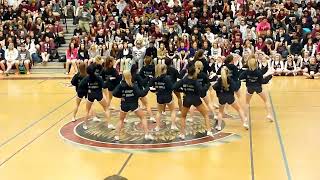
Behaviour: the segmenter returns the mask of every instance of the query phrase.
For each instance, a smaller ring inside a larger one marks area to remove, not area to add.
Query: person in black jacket
[[[2,75],[5,71],[5,61],[6,63],[5,56],[5,51],[6,50],[2,49],[2,45],[0,42],[0,72]]]
[[[177,126],[176,125],[176,115],[174,101],[172,94],[172,85],[173,87],[172,80],[166,75],[167,71],[167,66],[163,64],[157,64],[156,69],[155,78],[151,79],[150,83],[150,87],[153,87],[156,93],[157,98],[158,110],[156,117],[156,126],[155,130],[158,131],[160,130],[160,117],[166,106],[167,105],[168,106],[171,113],[171,118],[172,122],[171,129],[174,130],[178,130]]]
[[[254,55],[253,55],[248,58],[247,64],[249,68],[243,72],[242,73],[239,78],[241,80],[245,80],[246,82],[247,89],[246,102],[246,116],[248,116],[249,110],[249,105],[253,94],[256,93],[260,96],[263,101],[264,101],[267,112],[268,113],[267,118],[268,119],[272,122],[273,122],[273,118],[272,113],[271,106],[266,94],[263,90],[262,88],[262,84],[266,84],[264,78],[269,76],[270,75],[268,72],[264,74],[263,73],[259,68],[258,70],[258,63]]]
[[[314,57],[312,57],[310,58],[310,62],[309,64],[305,66],[306,70],[307,71],[302,74],[308,78],[306,79],[314,79],[314,78],[319,76],[320,75],[318,71],[320,69],[319,67],[320,65]]]
[[[116,131],[117,135],[115,136],[115,140],[119,142],[121,129],[123,127],[125,118],[129,111],[130,112],[135,112],[135,113],[140,119],[143,125],[146,140],[152,140],[154,139],[152,135],[148,133],[148,127],[147,120],[146,120],[142,109],[140,109],[138,103],[139,97],[143,97],[146,96],[149,90],[149,87],[147,87],[143,90],[140,89],[136,83],[133,83],[131,72],[127,70],[126,69],[123,73],[123,79],[119,85],[114,89],[113,94],[114,97],[121,98],[121,104],[120,119],[117,125]]]
[[[145,89],[148,84],[149,86],[149,81],[150,77],[143,79],[140,74],[142,73],[137,73],[138,69],[138,66],[135,64],[133,64],[130,71],[132,76],[133,82],[137,83],[137,84],[140,89]],[[150,119],[149,120],[154,122],[156,121],[154,117],[152,112],[151,107],[148,102],[148,100],[146,96],[147,94],[144,96],[140,97],[140,100],[143,106],[146,107],[148,113],[150,117]]]
[[[104,68],[101,72],[101,76],[104,82],[103,88],[104,90],[104,94],[106,98],[108,105],[110,108],[112,98],[113,98],[112,92],[116,86],[120,83],[121,79],[121,77],[118,72],[113,66],[114,66],[115,59],[113,57],[109,56],[105,59]]]
[[[88,129],[87,124],[88,119],[89,121],[89,116],[92,105],[95,100],[99,102],[101,106],[102,106],[105,113],[106,120],[106,124],[109,129],[114,129],[114,127],[112,124],[108,123],[110,118],[110,113],[107,101],[106,100],[103,96],[103,86],[104,84],[102,78],[96,74],[97,64],[92,64],[88,66],[87,71],[88,76],[84,77],[80,84],[77,90],[86,94],[87,94],[87,98],[88,100],[86,104],[86,116],[85,120],[83,124],[83,129]]]
[[[71,84],[75,87],[77,95],[76,100],[76,106],[74,111],[73,114],[72,120],[73,122],[76,121],[76,115],[78,111],[78,109],[82,100],[82,99],[87,97],[87,92],[82,89],[80,89],[78,88],[82,79],[86,77],[86,66],[82,61],[79,66],[79,72],[73,76],[72,81],[71,79]]]
[[[166,69],[167,75],[168,76],[169,76],[172,82],[172,84],[176,83],[178,79],[182,79],[183,77],[183,75],[178,72],[178,70],[173,67],[172,68],[173,60],[169,58],[168,57],[165,61],[166,67],[167,65],[167,71]],[[182,99],[181,94],[180,92],[175,90],[174,93],[176,95],[178,102],[179,110],[178,114],[181,114],[182,106]]]
[[[203,72],[203,65],[201,61],[196,61],[195,63],[195,67],[198,72],[197,79],[197,80],[201,86],[202,87],[207,85],[211,83],[210,82],[209,78],[207,74]],[[212,88],[211,87],[207,90],[209,91],[205,91],[200,94],[201,99],[203,100],[215,119],[217,119],[215,112],[215,110],[212,103],[212,100],[209,95],[207,95]],[[191,122],[193,121],[194,108],[191,108],[190,111],[190,118],[188,119],[187,120]]]
[[[186,117],[189,110],[191,106],[195,106],[205,119],[206,128],[207,132],[207,135],[212,136],[213,136],[211,129],[210,121],[209,119],[208,110],[205,105],[202,104],[201,98],[200,96],[203,92],[208,90],[211,85],[210,84],[202,86],[201,86],[197,80],[197,72],[194,66],[189,66],[188,69],[188,75],[174,84],[173,89],[174,90],[181,90],[184,94],[183,101],[183,105],[181,113],[181,133],[178,138],[185,139],[185,135]]]
[[[224,111],[226,104],[231,105],[239,114],[241,118],[244,127],[247,129],[249,128],[248,122],[242,109],[238,102],[236,100],[234,96],[235,93],[238,88],[238,87],[237,83],[233,80],[232,75],[230,78],[229,74],[231,74],[230,70],[225,66],[220,70],[221,72],[221,76],[218,80],[213,86],[213,88],[216,92],[219,102],[218,125],[214,128],[219,131],[222,131],[222,126],[221,128],[223,117]]]

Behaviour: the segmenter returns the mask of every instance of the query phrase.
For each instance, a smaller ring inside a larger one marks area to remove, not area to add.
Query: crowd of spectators
[[[274,68],[278,74],[296,75],[303,72],[310,73],[310,68],[306,70],[313,58],[317,64],[320,60],[320,48],[319,44],[320,36],[320,1],[310,0],[270,0],[173,0],[84,0],[60,2],[61,0],[47,2],[43,0],[38,2],[23,2],[15,9],[5,3],[0,7],[1,23],[0,39],[2,44],[2,48],[6,49],[12,41],[17,48],[21,43],[25,43],[34,61],[48,61],[47,52],[61,44],[62,28],[54,28],[61,27],[59,20],[61,13],[68,18],[72,18],[76,28],[66,53],[66,74],[70,73],[70,65],[77,72],[77,64],[81,61],[92,64],[96,56],[112,56],[117,59],[118,70],[123,69],[120,65],[128,60],[142,67],[144,57],[149,56],[153,58],[155,63],[163,62],[165,58],[174,59],[174,66],[180,70],[185,62],[193,58],[197,50],[203,49],[210,64],[223,63],[224,57],[232,53],[240,55],[242,64],[246,64],[246,58],[251,54],[257,54],[258,60],[267,62],[269,66]],[[293,60],[294,69],[286,63],[288,58]],[[42,48],[29,48],[31,43],[38,45]],[[318,65],[315,70],[319,69]]]

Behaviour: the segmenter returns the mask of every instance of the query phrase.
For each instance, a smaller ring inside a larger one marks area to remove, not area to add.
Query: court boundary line
[[[276,128],[277,135],[280,146],[282,157],[282,158],[284,162],[286,173],[288,180],[292,180],[291,172],[290,170],[288,161],[285,149],[282,135],[278,120],[274,106],[271,94],[272,93],[268,92],[268,95],[272,110],[273,115]]]
[[[133,153],[130,153],[126,160],[117,174],[117,176],[121,176],[120,175],[128,164],[128,163],[132,157],[133,155]]]
[[[70,115],[73,111],[70,112],[66,114],[61,118],[46,129],[41,133],[34,138],[30,141],[24,145],[19,149],[3,161],[0,163],[0,167],[2,166],[10,160],[16,155],[24,149],[30,145],[38,139],[52,128],[58,124],[59,123],[63,121],[66,117]]]
[[[19,132],[13,136],[12,136],[6,140],[4,141],[0,144],[0,148],[4,146],[13,140],[17,137],[25,132],[32,127],[46,118],[50,115],[55,112],[63,106],[69,102],[77,96],[75,94],[74,96],[58,106],[58,107],[55,108],[43,116],[39,119],[33,122]]]
[[[255,180],[254,162],[253,147],[253,141],[252,130],[252,126],[251,113],[250,104],[248,108],[248,112],[249,118],[248,116],[249,122],[249,138],[250,154],[250,158],[251,174],[251,180]]]

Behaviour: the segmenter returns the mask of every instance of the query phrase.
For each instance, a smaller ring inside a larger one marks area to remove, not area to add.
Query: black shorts
[[[241,87],[241,81],[236,81],[235,84],[236,85],[235,88],[235,92],[239,91],[239,90]]]
[[[172,95],[168,96],[157,96],[157,103],[160,104],[170,104],[171,103],[173,98],[172,99]]]
[[[221,105],[229,104],[230,105],[234,103],[235,102],[235,98],[234,95],[223,95],[225,96],[218,97],[219,103]]]
[[[260,94],[262,91],[262,86],[250,86],[248,87],[247,88],[247,93],[250,94],[254,94],[255,93]]]
[[[87,96],[87,94],[86,93],[78,92],[77,93],[77,97],[80,99],[88,97]]]
[[[96,93],[92,93],[88,94],[88,101],[92,102],[92,104],[95,100],[100,101],[103,99],[103,95],[102,92],[97,94]]]
[[[189,108],[193,105],[193,106],[197,107],[202,104],[202,102],[200,98],[201,97],[190,96],[192,97],[186,97],[186,95],[183,99],[183,106]]]
[[[133,112],[137,110],[139,108],[138,103],[139,102],[135,103],[131,103],[121,102],[121,111],[126,112]]]
[[[113,84],[109,82],[110,83],[104,83],[103,89],[108,89],[109,91],[113,91],[115,88],[117,86]]]

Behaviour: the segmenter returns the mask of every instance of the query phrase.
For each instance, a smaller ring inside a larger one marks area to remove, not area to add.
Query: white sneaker
[[[213,137],[214,136],[211,130],[209,131],[207,131],[207,136],[209,136]]]
[[[222,129],[222,127],[218,125],[214,128],[218,131],[221,131]]]
[[[120,137],[119,139],[119,136],[116,136],[114,137],[115,141],[119,141]]]
[[[178,127],[174,124],[171,125],[171,130],[179,131]]]
[[[247,130],[249,129],[249,125],[247,120],[243,123],[243,127]]]
[[[185,135],[183,134],[179,134],[179,136],[178,137],[183,140],[185,139]]]
[[[150,117],[149,120],[153,122],[156,122],[156,119],[154,117]]]
[[[158,126],[157,126],[153,129],[157,132],[160,131],[160,127]]]
[[[187,122],[193,122],[193,118],[187,118]]]
[[[218,120],[218,117],[215,113],[214,116],[214,120]]]
[[[165,110],[164,112],[163,110],[162,115],[164,115],[165,117],[166,113]]]
[[[115,128],[115,126],[111,124],[108,124],[108,129],[110,129],[114,130]]]
[[[129,121],[126,117],[124,120],[124,123],[128,123]]]
[[[268,115],[267,118],[270,122],[273,122],[274,120],[272,116],[270,115]]]
[[[75,116],[74,118],[73,116],[71,122],[76,122]]]
[[[181,111],[177,111],[179,112],[176,114],[181,115]]]
[[[97,122],[101,122],[102,120],[95,116],[95,117],[92,118],[92,121]]]
[[[88,128],[86,123],[82,123],[84,124],[82,126],[84,130],[87,130]]]
[[[150,134],[146,134],[144,138],[146,139],[144,140],[154,140],[154,137]]]

